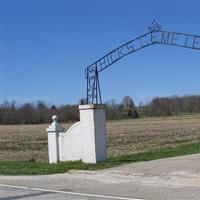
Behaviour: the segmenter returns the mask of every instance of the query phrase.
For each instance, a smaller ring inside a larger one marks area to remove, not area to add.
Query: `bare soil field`
[[[107,134],[108,156],[112,156],[142,152],[147,150],[168,147],[175,147],[182,144],[196,143],[200,142],[200,115],[188,115],[184,116],[165,117],[151,118],[147,118],[131,120],[113,121],[107,122]],[[49,124],[37,125],[0,125],[0,160],[25,160],[48,161],[47,140],[47,135],[45,130]],[[67,130],[72,124],[68,123],[66,124],[62,124]]]

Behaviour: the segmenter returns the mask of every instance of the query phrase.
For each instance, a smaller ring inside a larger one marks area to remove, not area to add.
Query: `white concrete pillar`
[[[105,110],[105,106],[103,105],[95,105],[91,104],[93,105],[81,105],[79,106],[80,114],[80,131],[81,137],[83,141],[82,142],[83,147],[82,148],[82,161],[86,163],[96,163],[99,161],[105,161],[107,157],[106,152],[106,125]]]
[[[59,151],[58,136],[59,132],[63,132],[64,130],[57,121],[57,116],[55,115],[53,116],[52,117],[52,121],[53,121],[51,125],[46,129],[48,136],[48,149],[49,159],[49,163],[57,163],[59,160]]]

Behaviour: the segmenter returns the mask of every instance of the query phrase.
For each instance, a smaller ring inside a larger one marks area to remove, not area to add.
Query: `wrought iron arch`
[[[87,104],[101,104],[102,102],[100,86],[99,77],[99,73],[101,72],[110,66],[124,57],[132,53],[140,50],[146,47],[151,46],[156,44],[160,44],[180,47],[192,49],[196,50],[200,50],[200,36],[196,35],[189,34],[177,32],[166,31],[162,30],[160,25],[154,19],[152,23],[148,28],[148,32],[122,45],[102,57],[92,64],[88,66],[85,70],[87,82]]]

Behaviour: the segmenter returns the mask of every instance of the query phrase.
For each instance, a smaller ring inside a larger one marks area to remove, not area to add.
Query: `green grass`
[[[189,144],[180,146],[173,148],[168,148],[158,149],[150,151],[137,154],[126,155],[114,157],[109,158],[106,162],[103,162],[95,164],[85,164],[80,161],[74,162],[61,162],[57,164],[52,164],[30,161],[0,161],[0,175],[36,175],[45,174],[64,173],[72,169],[81,170],[96,170],[108,168],[118,166],[122,164],[130,163],[134,162],[147,161],[170,157],[186,155],[191,154],[200,153],[200,143],[196,143],[194,144]]]

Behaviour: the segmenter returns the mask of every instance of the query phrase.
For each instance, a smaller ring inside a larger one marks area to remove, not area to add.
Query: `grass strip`
[[[74,169],[75,170],[96,170],[114,167],[119,165],[124,164],[135,162],[155,160],[157,159],[166,158],[191,154],[200,153],[200,143],[196,143],[194,144],[190,144],[178,146],[174,148],[164,148],[153,150],[146,152],[135,154],[125,155],[113,157],[109,158],[106,162],[103,162],[95,164],[85,164],[80,161],[72,162],[61,162],[57,164],[51,164],[39,162],[29,161],[0,161],[0,175],[37,175],[48,174],[61,173],[65,173],[70,170]]]

